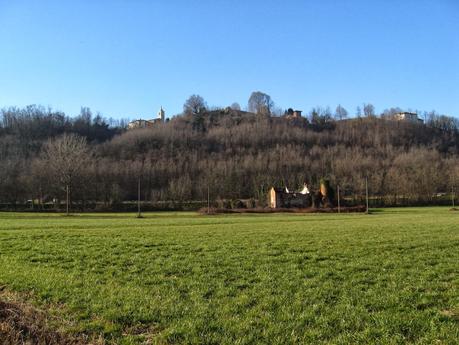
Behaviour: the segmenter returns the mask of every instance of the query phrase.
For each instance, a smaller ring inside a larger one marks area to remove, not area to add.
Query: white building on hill
[[[146,120],[140,119],[129,122],[128,127],[128,129],[145,128],[153,127],[156,123],[165,122],[165,112],[161,105],[161,107],[159,111],[158,110],[157,118],[149,120]]]
[[[397,113],[392,116],[394,120],[401,121],[405,121],[415,123],[423,123],[423,120],[419,118],[418,119],[417,113],[407,112],[399,112],[401,113]]]

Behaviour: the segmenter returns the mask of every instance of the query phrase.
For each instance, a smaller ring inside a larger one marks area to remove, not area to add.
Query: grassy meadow
[[[373,214],[284,214],[203,216],[192,213],[149,213],[141,220],[130,214],[86,214],[67,217],[55,214],[0,213],[0,290],[10,292],[52,315],[55,327],[71,334],[101,335],[107,344],[382,344],[459,344],[459,213],[441,207],[374,210]]]

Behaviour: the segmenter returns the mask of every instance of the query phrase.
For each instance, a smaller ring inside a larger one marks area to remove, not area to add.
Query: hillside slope
[[[284,186],[294,189],[307,182],[314,190],[323,176],[329,178],[333,186],[340,185],[342,193],[349,198],[357,198],[363,194],[364,180],[368,175],[371,194],[388,203],[399,203],[401,198],[408,203],[431,202],[437,194],[449,192],[459,179],[459,136],[457,130],[443,130],[424,125],[370,118],[311,123],[304,118],[296,119],[266,116],[231,110],[217,110],[194,115],[176,117],[165,123],[158,123],[152,128],[125,131],[101,142],[91,141],[91,158],[74,182],[72,200],[83,202],[101,201],[110,206],[124,200],[136,200],[139,177],[142,185],[142,199],[146,201],[168,201],[205,200],[210,188],[212,200],[223,199],[253,198],[264,202],[267,190],[271,185]],[[43,196],[64,199],[64,192],[52,172],[40,157],[41,145],[47,141],[49,135],[24,144],[19,134],[4,130],[0,137],[0,153],[1,167],[0,198],[3,203],[13,203]]]

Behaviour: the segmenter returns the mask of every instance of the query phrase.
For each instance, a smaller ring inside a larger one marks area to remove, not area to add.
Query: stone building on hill
[[[293,108],[289,108],[285,113],[285,117],[289,119],[292,119],[301,118],[302,114],[302,111],[300,110],[294,110]]]
[[[409,112],[398,112],[400,113],[393,114],[391,117],[393,120],[410,122],[413,123],[423,123],[423,120],[418,117],[417,113]]]
[[[138,119],[139,120],[134,120],[128,123],[128,129],[146,128],[154,126],[152,122],[148,120]]]
[[[158,110],[157,118],[149,120],[146,120],[140,119],[129,122],[128,127],[128,129],[146,128],[153,127],[156,123],[160,123],[165,122],[165,112],[161,105],[161,107],[159,111]]]

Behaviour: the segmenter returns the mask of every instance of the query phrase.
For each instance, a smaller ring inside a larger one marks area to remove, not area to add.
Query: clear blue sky
[[[330,106],[333,110],[339,102],[351,113],[364,102],[373,103],[378,112],[393,105],[407,109],[432,110],[459,117],[459,0],[399,0],[361,1],[357,0],[277,1],[232,1],[228,0],[176,1],[105,0],[49,1],[0,0],[0,107],[40,104],[64,111],[69,115],[77,115],[81,106],[87,106],[107,117],[130,118],[154,116],[162,104],[168,116],[179,113],[186,98],[194,93],[202,95],[210,106],[226,106],[236,101],[244,107],[251,92],[257,90],[270,94],[277,105],[283,108],[294,107],[308,112],[312,106]]]

